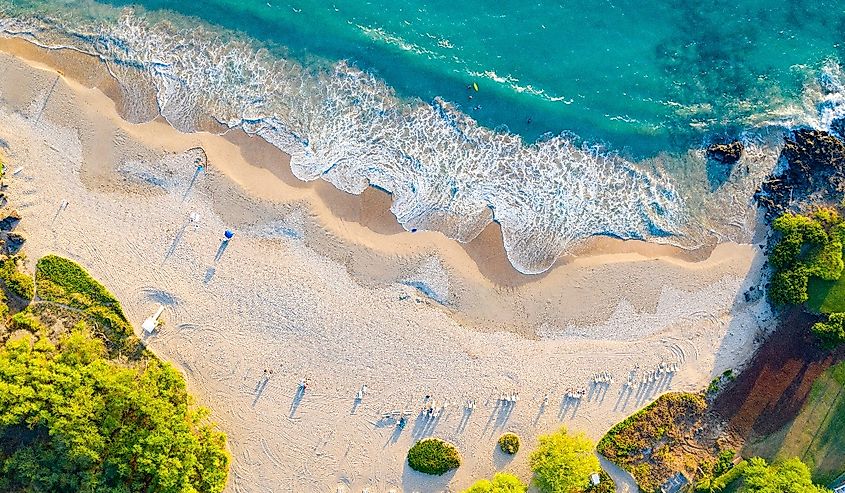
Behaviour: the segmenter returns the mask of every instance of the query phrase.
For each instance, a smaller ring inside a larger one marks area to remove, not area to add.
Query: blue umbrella
[[[227,240],[232,238],[234,235],[234,233],[230,230],[227,229],[224,234],[224,235]]]

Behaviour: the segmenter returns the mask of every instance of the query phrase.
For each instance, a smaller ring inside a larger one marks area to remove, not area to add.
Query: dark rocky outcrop
[[[21,248],[26,241],[26,237],[20,233],[13,232],[6,234],[6,240],[5,244],[7,251],[11,254],[17,253]]]
[[[743,150],[742,142],[736,141],[729,143],[714,143],[707,148],[706,153],[708,158],[724,164],[735,164],[741,158]]]
[[[839,136],[840,138],[845,139],[845,118],[835,119],[831,124],[831,131]]]
[[[706,150],[706,172],[711,192],[714,192],[727,182],[731,177],[735,165],[742,156],[743,146],[741,142],[737,141],[733,141],[728,143],[718,142],[711,144]]]
[[[779,175],[770,176],[755,193],[755,197],[760,205],[767,209],[767,217],[770,219],[789,209],[800,209],[807,204],[823,205],[838,202],[845,187],[845,143],[830,133],[822,131],[802,129],[794,131],[785,138],[785,143],[781,153],[781,159],[785,160],[787,165],[784,171]]]
[[[0,231],[10,231],[15,228],[22,218],[20,214],[15,210],[13,210],[7,214],[6,217],[0,220]]]

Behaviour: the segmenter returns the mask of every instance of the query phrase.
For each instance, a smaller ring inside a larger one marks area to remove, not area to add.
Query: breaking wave
[[[482,127],[447,101],[402,100],[384,82],[346,62],[303,65],[242,37],[191,21],[190,29],[177,17],[154,21],[130,9],[109,20],[68,21],[13,14],[0,19],[3,34],[22,37],[48,48],[70,47],[95,55],[105,62],[127,92],[126,117],[139,122],[155,117],[143,109],[143,90],[132,96],[138,80],[152,87],[159,112],[176,128],[186,132],[198,129],[206,114],[229,128],[239,128],[261,137],[291,155],[291,170],[302,180],[324,179],[343,191],[358,194],[371,185],[392,193],[392,211],[406,230],[436,230],[458,241],[469,242],[494,219],[501,225],[507,255],[514,267],[524,273],[543,273],[562,254],[593,234],[668,242],[687,247],[699,246],[706,238],[733,239],[747,234],[754,217],[749,195],[775,164],[781,136],[768,125],[743,136],[748,151],[742,166],[714,188],[702,151],[693,150],[682,156],[662,155],[635,163],[597,145],[584,144],[574,135],[556,135],[528,144],[519,135]],[[841,70],[832,64],[824,73],[806,115],[827,126],[843,107]],[[517,82],[486,73],[487,77],[515,86]],[[384,38],[385,33],[373,31],[369,35]]]

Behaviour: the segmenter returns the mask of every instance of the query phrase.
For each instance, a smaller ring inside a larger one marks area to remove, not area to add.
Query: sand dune
[[[704,387],[714,373],[742,364],[768,326],[770,316],[764,302],[745,303],[743,292],[759,283],[762,257],[755,244],[720,244],[709,250],[691,253],[642,243],[598,240],[541,276],[523,276],[508,266],[495,226],[464,246],[435,233],[402,231],[388,211],[389,199],[376,190],[357,197],[339,192],[325,182],[299,183],[290,174],[283,153],[241,132],[181,134],[160,120],[135,125],[122,120],[119,91],[93,60],[80,56],[57,57],[17,42],[3,41],[0,59],[0,137],[9,169],[22,169],[9,177],[11,201],[21,212],[31,258],[53,251],[79,261],[123,299],[129,317],[139,324],[160,304],[166,305],[164,330],[146,340],[152,350],[184,371],[190,386],[228,434],[234,458],[229,491],[335,491],[338,485],[353,491],[425,491],[458,490],[502,467],[527,477],[527,454],[521,452],[511,461],[495,452],[495,441],[505,429],[523,435],[530,449],[536,435],[565,424],[597,438],[614,423],[666,389],[693,390]],[[465,465],[451,475],[433,479],[408,470],[404,455],[415,439],[430,434],[452,440],[464,453]],[[679,362],[679,371],[623,391],[621,384],[637,366],[641,374],[662,362]],[[448,409],[435,420],[417,417],[426,395]],[[409,409],[414,413],[404,430],[380,415],[395,409]],[[611,386],[590,386],[593,374],[606,370],[616,375]],[[567,388],[587,388],[580,402],[563,399]],[[297,399],[297,382],[307,376],[314,385]],[[521,400],[504,406],[497,397],[517,391]],[[234,229],[236,237],[222,249],[222,231]],[[371,390],[359,403],[353,398],[363,383]],[[264,369],[275,370],[265,387],[259,385]],[[462,409],[466,398],[478,401],[472,413]]]

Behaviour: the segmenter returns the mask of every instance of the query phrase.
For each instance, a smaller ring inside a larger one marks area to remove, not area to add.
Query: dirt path
[[[611,462],[601,455],[597,454],[602,467],[611,477],[615,483],[617,493],[639,493],[640,491],[632,475],[623,469]]]

